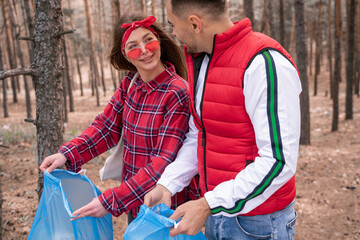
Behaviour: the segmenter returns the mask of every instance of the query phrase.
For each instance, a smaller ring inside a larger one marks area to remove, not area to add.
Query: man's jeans
[[[205,228],[205,235],[208,240],[250,240],[257,239],[292,240],[294,236],[295,232],[294,228],[297,216],[297,214],[294,208],[294,201],[283,210],[281,210],[268,215],[248,216],[227,217],[221,216],[210,216],[207,220]]]

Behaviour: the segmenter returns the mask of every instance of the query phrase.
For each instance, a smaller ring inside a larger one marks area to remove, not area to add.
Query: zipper
[[[214,52],[215,47],[215,43],[216,35],[214,35],[213,44],[213,46],[211,54],[209,57],[209,60],[205,74],[204,80],[204,84],[203,91],[200,104],[200,113],[201,113],[199,118],[200,118],[201,123],[200,125],[196,119],[196,121],[202,129],[202,138],[203,154],[204,174],[205,188],[207,192],[208,190],[207,182],[206,163],[206,134],[203,119],[203,113],[202,115],[203,109],[203,103],[205,91],[206,82],[208,74],[209,68]],[[196,92],[196,82],[198,79],[194,80],[194,93]],[[196,105],[195,101],[196,95],[194,94],[194,107],[196,113]],[[193,58],[193,66],[194,64],[194,56]]]

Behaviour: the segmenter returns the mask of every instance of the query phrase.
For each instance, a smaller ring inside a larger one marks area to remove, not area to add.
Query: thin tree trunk
[[[318,4],[318,13],[316,37],[316,41],[315,60],[315,66],[314,85],[314,96],[318,95],[317,94],[317,88],[318,82],[317,78],[320,72],[320,55],[322,43],[322,0],[320,0]]]
[[[268,12],[268,19],[270,31],[270,35],[271,37],[276,39],[276,36],[274,24],[273,13],[272,0],[267,0],[268,2],[268,8],[267,6]]]
[[[261,23],[261,28],[260,32],[261,32],[267,35],[270,35],[269,16],[268,18],[268,1],[270,0],[264,0],[263,9],[263,11]]]
[[[74,37],[73,40],[73,54],[75,58],[76,62],[77,70],[79,78],[79,82],[81,95],[82,97],[84,95],[83,90],[83,83],[81,71],[80,64],[78,49],[78,43],[76,39],[76,37]],[[70,14],[70,20],[71,28],[74,29],[75,29],[75,25],[74,23],[73,16],[74,15]],[[71,0],[69,0],[67,1],[68,5],[68,8],[71,9],[72,9],[71,2]]]
[[[17,68],[16,59],[16,58],[13,51],[14,49],[13,43],[12,39],[13,39],[10,26],[9,25],[8,20],[7,22],[8,17],[5,10],[6,8],[5,4],[5,0],[1,0],[1,5],[4,22],[5,31],[6,35],[7,49],[8,57],[10,65],[10,68],[13,69]],[[16,103],[18,102],[16,88],[16,77],[12,77],[11,80],[11,86],[13,94],[13,102]]]
[[[87,23],[87,28],[88,38],[90,39],[91,49],[91,61],[94,63],[89,67],[93,68],[95,77],[94,78],[94,86],[96,97],[97,106],[100,106],[99,96],[97,82],[98,84],[99,74],[98,69],[97,58],[95,53],[95,49],[92,35],[92,31],[90,14],[88,0],[84,0],[85,8]]]
[[[313,58],[313,44],[315,32],[315,27],[316,25],[314,20],[311,25],[310,40],[310,49],[309,64],[310,76],[312,76],[312,71],[313,65],[312,67],[313,60],[312,62]]]
[[[34,56],[34,64],[36,65],[38,74],[33,76],[36,92],[36,105],[37,110],[35,123],[37,130],[37,137],[38,149],[37,153],[39,166],[45,157],[50,155],[56,153],[63,142],[64,127],[62,85],[62,79],[61,81],[62,72],[60,68],[61,64],[61,46],[63,27],[63,21],[61,7],[61,0],[49,0],[45,1],[35,0],[35,15],[34,37],[35,41]],[[39,170],[38,186],[37,191],[40,199],[43,188],[43,173]]]
[[[331,92],[333,81],[333,71],[332,54],[333,50],[332,41],[332,14],[331,9],[332,11],[331,4],[332,0],[329,0],[328,3],[328,58],[329,72],[330,80],[329,78],[330,84],[330,98],[332,98],[332,90]]]
[[[285,22],[284,5],[284,0],[279,0],[279,7],[280,23],[280,44],[285,47],[285,33],[286,35],[285,28]]]
[[[131,12],[134,11],[133,2],[132,0],[129,0],[129,7]]]
[[[253,7],[253,0],[244,0],[244,4],[245,16],[249,18],[252,24],[252,27],[255,31],[255,23]]]
[[[8,0],[8,4],[11,22],[13,27],[12,28],[13,33],[14,37],[15,51],[16,51],[22,68],[25,67],[25,63],[22,49],[21,44],[18,38],[20,35],[20,28],[18,23],[18,19],[15,12],[14,7],[10,1]],[[26,107],[27,119],[31,119],[32,117],[31,99],[30,96],[29,88],[26,75],[23,75],[23,79],[25,91]]]
[[[143,13],[146,13],[146,1],[145,0],[141,0],[141,8]]]
[[[356,72],[355,76],[355,95],[356,93],[359,98],[360,96],[360,41],[356,41],[356,52],[355,68]],[[359,0],[356,0],[357,7],[355,8],[357,9],[356,14],[356,18],[354,18],[359,20],[357,21],[355,21],[356,35],[356,39],[360,39],[360,4]]]
[[[72,81],[71,76],[69,71],[70,69],[68,56],[67,51],[67,47],[65,37],[63,40],[63,47],[65,66],[65,70],[64,68],[65,74],[66,86],[66,88],[64,88],[64,91],[68,93],[66,94],[69,98],[69,108],[70,112],[74,112],[74,103],[72,91]],[[67,107],[66,109],[66,114],[67,112]],[[66,120],[67,123],[67,118],[65,118]]]
[[[2,79],[2,87],[3,105],[3,113],[4,118],[8,118],[9,116],[7,104],[7,99],[6,82],[7,82],[5,78],[3,81]],[[4,70],[4,66],[2,57],[3,55],[3,53],[1,41],[0,42],[0,71]],[[1,201],[1,197],[0,199]]]
[[[24,0],[24,4],[26,16],[26,23],[29,34],[29,38],[33,38],[34,31],[33,16],[32,16],[30,7],[29,0]],[[33,52],[34,46],[33,41],[27,41],[29,46],[29,50],[30,60],[31,64],[33,61]]]
[[[300,144],[305,145],[310,145],[310,110],[308,85],[307,68],[307,61],[306,38],[305,30],[304,7],[304,0],[295,0],[294,3],[296,28],[297,36],[296,40],[297,42],[296,46],[297,58],[297,64],[301,78],[302,88],[302,92],[300,97],[301,109],[301,131]]]
[[[341,37],[342,33],[341,28],[341,1],[339,0],[335,0],[335,32],[334,37],[335,45],[334,43],[335,51],[334,76],[333,89],[332,96],[333,94],[333,109],[332,130],[330,131],[337,131],[338,129],[339,113],[339,84],[341,76],[341,42]]]
[[[355,4],[355,0],[349,0],[351,1],[347,1],[348,5],[347,10],[347,29],[348,39],[347,37],[348,42],[346,68],[346,76],[347,80],[346,89],[346,114],[345,118],[346,120],[353,119],[353,101],[352,96],[353,92],[354,74],[354,63],[355,41],[355,9],[356,5]]]
[[[99,10],[98,14],[96,14],[98,17],[98,25],[99,27],[97,33],[98,31],[98,34],[100,46],[103,46],[103,28],[104,30],[102,23],[102,14],[100,1],[103,1],[101,0],[97,0],[97,9]],[[100,64],[101,82],[102,83],[104,96],[106,96],[106,89],[104,68],[103,55],[103,51],[101,48],[99,52],[98,52]]]
[[[163,27],[165,28],[167,23],[165,9],[166,9],[165,4],[165,0],[161,0],[162,15],[162,19]]]
[[[155,16],[155,8],[156,10],[155,6],[155,2],[156,4],[155,0],[151,0],[151,6],[152,12],[152,16]]]

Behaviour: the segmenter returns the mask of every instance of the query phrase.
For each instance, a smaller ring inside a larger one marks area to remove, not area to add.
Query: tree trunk
[[[314,85],[314,96],[318,95],[317,94],[317,87],[318,83],[317,78],[320,72],[320,56],[322,44],[322,0],[320,0],[318,4],[318,15],[316,33],[316,41],[315,60],[315,66]]]
[[[101,5],[100,1],[103,1],[101,0],[97,0],[97,9],[99,10],[98,14],[96,14],[98,17],[98,33],[99,41],[101,48],[98,52],[100,64],[101,81],[103,88],[103,93],[105,97],[106,95],[106,89],[104,68],[103,55],[103,48],[102,50],[103,42],[103,29],[102,18]]]
[[[307,70],[307,58],[306,37],[305,30],[304,7],[304,0],[295,0],[294,3],[296,28],[297,36],[296,40],[297,42],[296,46],[297,58],[297,64],[299,71],[301,77],[302,91],[300,98],[301,108],[301,131],[300,144],[305,145],[310,145],[310,115],[308,83]]]
[[[312,75],[312,66],[313,60],[312,62],[313,58],[313,45],[315,30],[315,21],[313,21],[311,25],[310,38],[310,46],[309,63],[309,73],[311,77]]]
[[[167,23],[165,9],[166,9],[165,4],[165,0],[161,0],[162,15],[162,17],[163,27],[165,28]]]
[[[339,84],[341,76],[341,42],[341,33],[342,35],[341,28],[341,1],[339,0],[335,0],[335,24],[334,45],[335,49],[334,50],[335,54],[334,73],[334,79],[332,92],[333,98],[333,112],[332,127],[332,131],[337,131],[338,129],[339,113]]]
[[[3,105],[3,113],[4,118],[8,118],[9,116],[7,104],[7,99],[6,82],[7,82],[5,78],[3,81],[2,79],[2,87]],[[2,57],[3,55],[3,53],[1,41],[0,42],[0,71],[4,70],[4,66]],[[1,202],[1,197],[0,200]]]
[[[30,4],[29,5],[29,0],[24,0],[24,4],[26,16],[26,23],[29,34],[29,38],[33,38],[34,29],[33,18],[31,11]],[[27,41],[29,46],[29,50],[30,60],[31,64],[33,61],[33,52],[34,46],[33,41]]]
[[[56,153],[63,142],[64,126],[64,122],[62,89],[61,55],[62,50],[61,46],[63,27],[61,0],[35,0],[35,15],[34,37],[35,41],[34,56],[34,62],[37,72],[33,77],[35,85],[36,101],[37,110],[35,123],[37,130],[37,138],[38,148],[37,152],[39,166],[44,158],[52,154]],[[38,186],[37,191],[40,199],[43,188],[43,173],[39,170]]]
[[[254,29],[255,32],[255,23],[253,7],[253,0],[244,0],[244,4],[245,16],[249,18],[252,24],[252,28]]]
[[[82,97],[84,95],[83,90],[83,83],[81,71],[79,60],[78,45],[76,38],[75,36],[73,39],[73,54],[75,58],[76,62],[77,70],[79,78],[79,82],[81,95]],[[70,14],[70,18],[71,28],[74,29],[75,29],[75,25],[74,23],[73,16],[74,15]],[[71,9],[72,9],[71,2],[71,0],[68,0],[68,8]]]
[[[329,72],[330,80],[329,78],[330,86],[330,98],[332,98],[332,90],[331,92],[333,81],[333,71],[332,54],[333,50],[332,41],[332,19],[331,4],[332,0],[329,0],[328,3],[328,58]]]
[[[151,4],[152,16],[155,16],[155,2],[156,4],[155,0],[151,0]]]
[[[146,13],[146,1],[145,0],[141,0],[141,8],[143,13]]]
[[[11,29],[7,20],[9,18],[8,17],[5,10],[6,6],[5,5],[5,0],[1,0],[1,5],[4,22],[5,31],[6,35],[7,49],[8,57],[10,65],[10,68],[13,69],[17,68],[16,58],[13,49],[14,51],[12,32],[11,34]],[[16,103],[18,102],[17,98],[16,85],[16,77],[12,77],[11,80],[11,86],[13,94],[13,102]]]
[[[358,41],[356,41],[355,46],[355,57],[354,64],[355,64],[354,68],[355,72],[354,75],[354,94],[356,94],[359,98],[360,96],[360,42]],[[360,11],[359,6],[360,8],[359,0],[356,0],[356,4],[355,19],[358,19],[358,21],[355,21],[355,39],[360,39]]]
[[[271,37],[276,39],[276,36],[274,24],[273,13],[272,0],[267,0],[268,2],[267,6],[268,12],[268,19],[270,31],[270,35]]]
[[[64,68],[65,74],[65,78],[62,79],[66,80],[66,88],[64,88],[64,91],[68,93],[64,96],[68,95],[69,101],[69,108],[70,112],[74,112],[74,103],[72,91],[72,81],[70,73],[70,69],[69,60],[67,52],[67,47],[65,38],[63,38],[63,47],[65,66],[65,70]],[[65,117],[67,123],[67,116],[66,118]],[[67,107],[66,109],[66,114],[67,112]],[[66,98],[64,101],[66,102]]]
[[[284,5],[284,0],[279,0],[279,7],[280,23],[280,44],[285,47],[285,33],[286,35],[285,28],[285,22]]]
[[[98,69],[97,58],[95,52],[95,48],[92,35],[91,21],[89,7],[88,0],[84,0],[85,8],[87,23],[87,28],[88,38],[90,39],[91,49],[91,62],[94,63],[89,66],[93,69],[95,77],[94,76],[94,81],[93,86],[95,90],[97,106],[100,106],[99,96],[97,82],[98,84],[99,74]]]
[[[129,8],[132,13],[134,11],[133,2],[132,0],[129,0]]]
[[[347,80],[346,89],[346,114],[345,118],[346,120],[353,119],[353,101],[352,96],[353,92],[354,74],[354,63],[355,41],[355,9],[356,5],[355,4],[355,0],[349,0],[351,1],[347,1],[348,5],[347,10],[347,26],[348,42],[346,68],[346,76]]]
[[[15,50],[17,54],[22,68],[25,67],[25,63],[22,49],[21,44],[18,38],[20,35],[20,27],[18,23],[18,19],[15,12],[14,7],[10,1],[9,0],[7,1],[9,9],[10,17],[12,28],[13,36],[15,47],[14,51]],[[32,112],[31,103],[30,92],[26,75],[23,75],[23,80],[24,84],[25,92],[26,107],[27,119],[31,119],[32,117]]]
[[[261,23],[261,27],[260,32],[261,32],[267,35],[270,35],[269,16],[268,18],[268,1],[270,0],[264,0],[263,9],[263,11]]]

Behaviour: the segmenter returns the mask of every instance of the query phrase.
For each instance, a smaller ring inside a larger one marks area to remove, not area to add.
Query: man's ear
[[[203,28],[202,22],[199,16],[195,15],[190,15],[188,18],[189,23],[191,26],[192,30],[196,33],[200,33],[202,30],[202,26]]]

